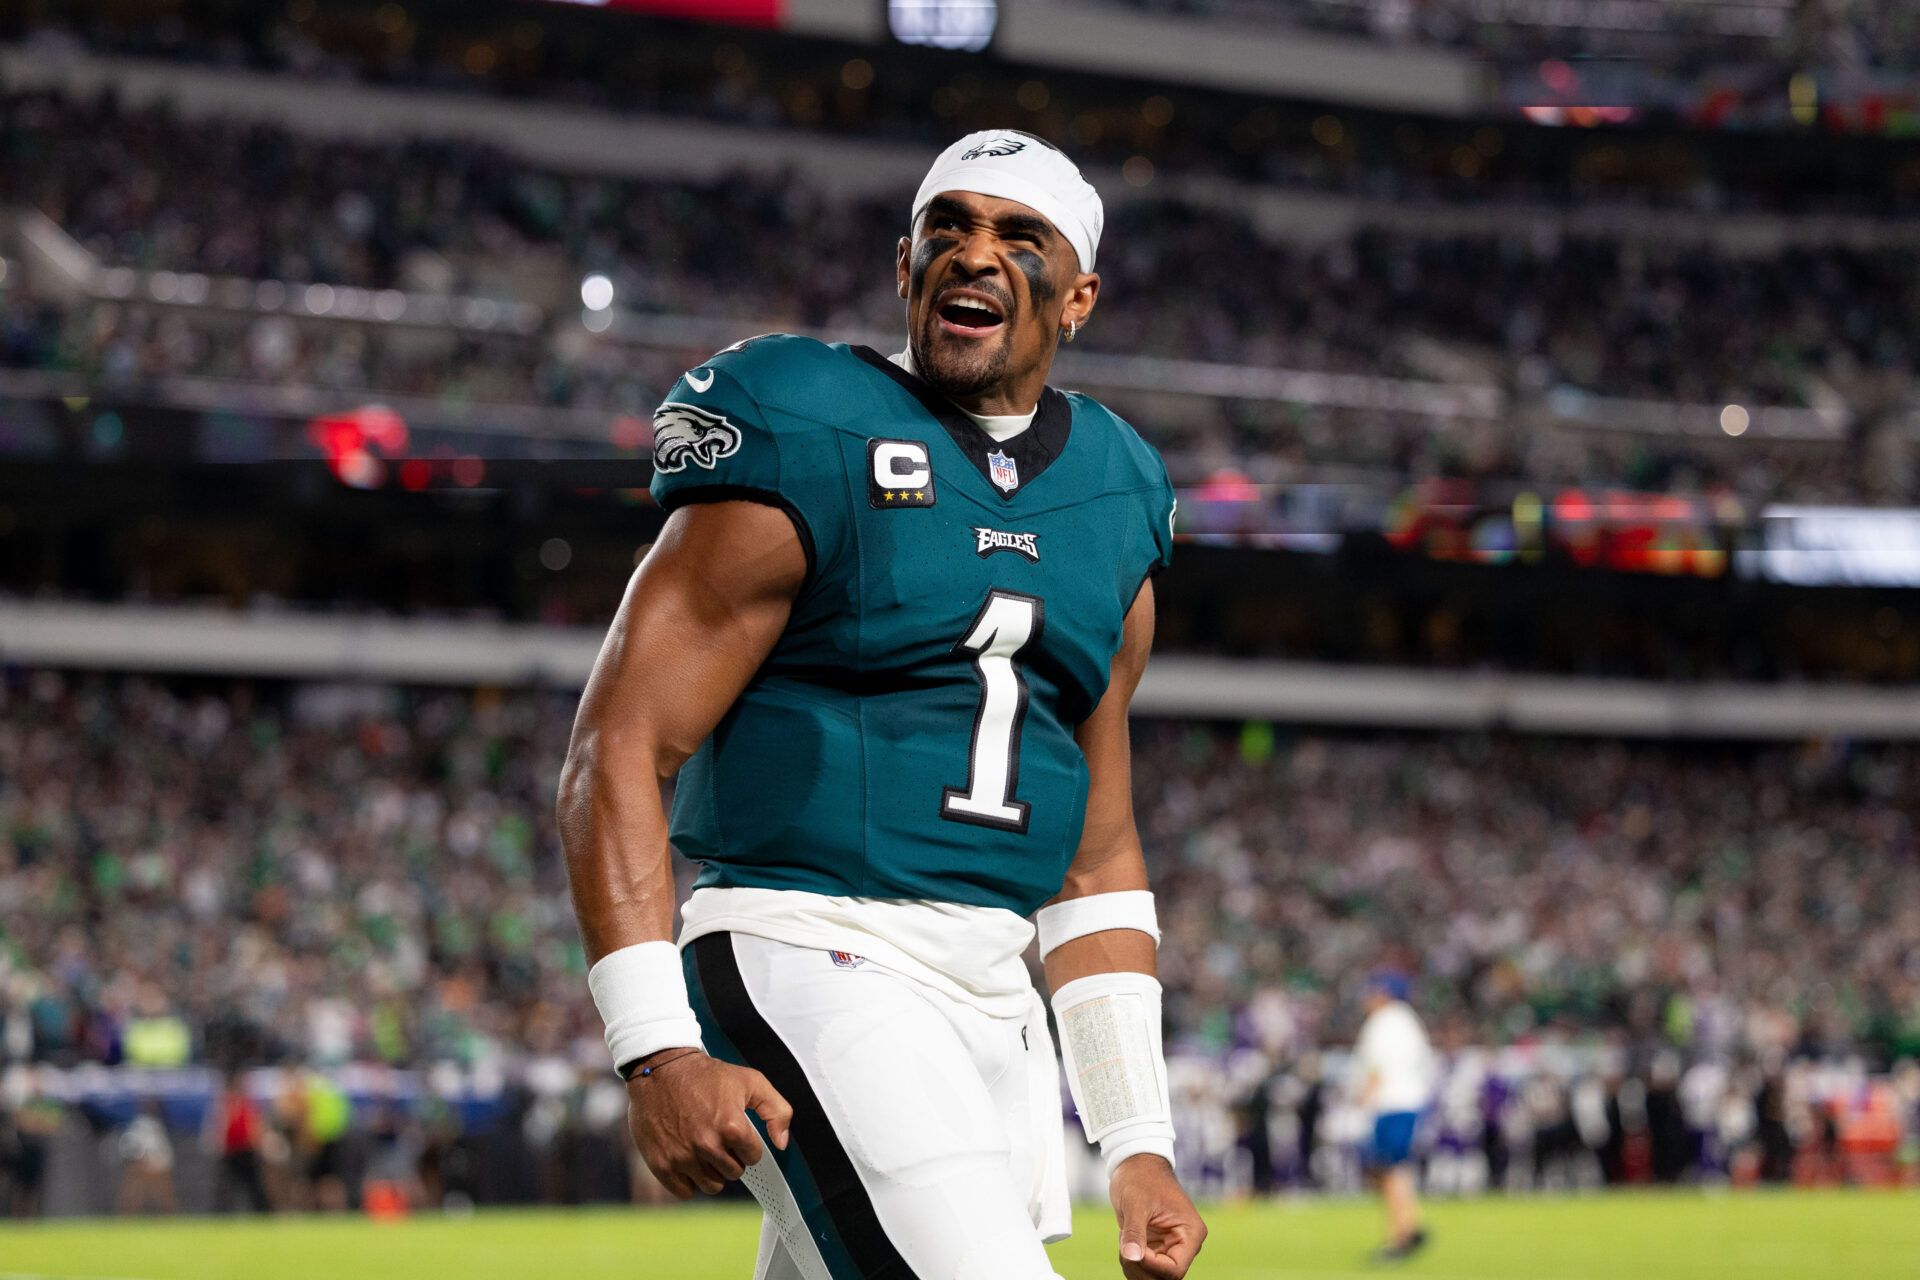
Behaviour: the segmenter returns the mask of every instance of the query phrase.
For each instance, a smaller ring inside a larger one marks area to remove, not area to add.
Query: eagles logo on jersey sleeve
[[[669,401],[656,410],[653,420],[654,430],[653,460],[656,471],[669,474],[679,472],[692,465],[711,472],[719,461],[736,453],[742,445],[742,432],[722,414],[687,404]]]
[[[780,491],[779,446],[759,404],[737,378],[713,362],[688,371],[673,387],[653,415],[653,495],[668,511],[692,501],[717,501],[729,496],[748,497],[759,491],[774,496]]]
[[[791,518],[808,559],[809,576],[843,546],[848,518],[846,489],[834,434],[815,414],[794,411],[793,388],[804,384],[824,344],[783,335],[763,335],[728,348],[682,374],[654,413],[652,495],[667,512],[694,503],[748,501],[776,507]]]

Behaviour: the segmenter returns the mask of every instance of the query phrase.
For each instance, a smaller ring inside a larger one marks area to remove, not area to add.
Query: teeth
[[[999,319],[998,310],[989,303],[979,299],[968,297],[952,299],[948,305],[957,308],[969,311],[978,312],[991,318]]]

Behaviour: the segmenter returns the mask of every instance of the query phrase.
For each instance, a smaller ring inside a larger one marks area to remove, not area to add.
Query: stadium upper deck
[[[1192,57],[1162,66],[1110,65],[1077,45],[1129,3],[1087,7],[1033,0],[1023,28],[1058,10],[1079,23],[1030,53],[971,55],[882,43],[878,29],[861,39],[794,35],[532,4],[356,0],[322,6],[231,0],[184,10],[152,0],[71,0],[53,12],[30,8],[0,17],[0,40],[30,43],[40,64],[83,50],[327,84],[429,89],[852,139],[939,145],[965,130],[1014,124],[1070,144],[1080,159],[1117,167],[1138,156],[1164,177],[1223,176],[1296,188],[1396,199],[1885,213],[1920,209],[1920,166],[1911,149],[1874,135],[1900,133],[1912,86],[1881,84],[1851,95],[1825,82],[1794,99],[1785,90],[1796,56],[1766,41],[1734,42],[1762,63],[1683,95],[1629,111],[1632,128],[1564,129],[1526,123],[1589,118],[1524,110],[1534,100],[1599,106],[1636,97],[1614,81],[1638,63],[1590,60],[1526,90],[1463,60],[1447,105],[1371,105],[1350,95],[1418,75],[1387,57],[1299,83],[1217,84]],[[1287,53],[1292,20],[1372,15],[1395,7],[1372,0],[1243,0],[1256,20],[1231,21],[1231,9],[1204,3],[1126,34],[1140,42],[1214,32],[1220,48]],[[1786,0],[1702,6],[1659,0],[1617,0],[1608,5],[1550,5],[1558,17],[1617,14],[1627,9],[1682,19],[1710,8],[1789,12]],[[1495,18],[1475,28],[1488,34],[1534,32],[1572,57],[1581,27],[1522,24]],[[1418,18],[1441,21],[1536,0],[1451,0],[1416,7]],[[1889,51],[1920,47],[1897,33],[1908,6],[1864,1],[1843,8],[1886,18]],[[831,0],[814,8],[851,9],[870,19],[875,6]],[[1796,5],[1814,19],[1841,6]],[[1684,82],[1693,63],[1682,60],[1671,77]]]
[[[1920,67],[1920,17],[1902,0],[1629,0],[1573,5],[1541,0],[1107,0],[1141,10],[1255,24],[1282,23],[1309,29],[1354,33],[1386,41],[1439,45],[1494,59],[1519,60],[1555,57],[1644,58],[1681,65],[1720,62],[1795,66],[1839,64],[1910,70]]]
[[[1229,465],[1269,484],[1352,467],[1400,476],[1458,475],[1738,492],[1750,498],[1906,500],[1913,491],[1910,345],[1920,307],[1920,258],[1910,246],[1791,245],[1770,251],[1541,231],[1527,238],[1395,223],[1304,242],[1221,207],[1135,199],[1115,207],[1107,295],[1066,376],[1118,389],[1189,480]],[[16,278],[4,359],[14,366],[70,372],[115,388],[197,378],[645,415],[680,365],[749,332],[806,327],[884,343],[894,322],[884,266],[905,196],[849,196],[795,177],[741,174],[707,184],[588,174],[532,164],[492,147],[437,138],[369,142],[307,136],[268,124],[32,93],[0,101],[0,165],[23,200],[65,230],[95,265],[66,298]],[[442,322],[438,337],[382,325],[370,291],[407,288],[469,295],[500,323]],[[1149,373],[1168,360],[1267,373],[1271,387],[1194,393],[1200,376]],[[581,278],[603,274],[610,310],[574,310]],[[1728,403],[1755,426],[1748,441],[1726,426]],[[233,178],[218,185],[196,180],[210,163]],[[1186,401],[1171,407],[1148,392],[1183,390]]]

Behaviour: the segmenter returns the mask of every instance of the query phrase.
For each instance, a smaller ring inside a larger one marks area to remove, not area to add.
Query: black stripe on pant
[[[912,1271],[886,1235],[857,1172],[799,1063],[753,1003],[738,966],[729,933],[711,933],[692,942],[698,975],[712,1014],[749,1066],[763,1073],[794,1110],[789,1147],[802,1159],[819,1190],[827,1215],[860,1272],[860,1280],[916,1280]]]

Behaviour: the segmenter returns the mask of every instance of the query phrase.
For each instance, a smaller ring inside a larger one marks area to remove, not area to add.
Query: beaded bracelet
[[[674,1061],[699,1054],[702,1050],[690,1048],[683,1053],[645,1067],[638,1067],[638,1060],[625,1066],[619,1073],[624,1080],[631,1080],[637,1076],[642,1078],[649,1077],[658,1070]]]

